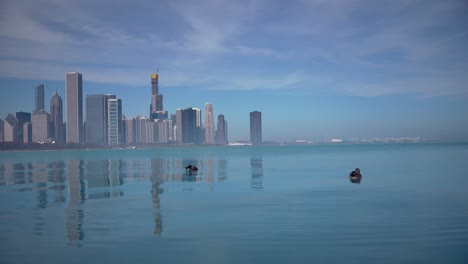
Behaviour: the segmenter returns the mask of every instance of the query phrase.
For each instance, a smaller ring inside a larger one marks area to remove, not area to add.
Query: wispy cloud
[[[166,86],[192,86],[201,89],[221,89],[240,90],[259,89],[313,91],[321,90],[360,96],[377,96],[393,94],[410,94],[429,96],[465,94],[468,89],[464,73],[468,70],[468,30],[466,30],[468,6],[465,1],[385,1],[373,2],[356,0],[348,1],[240,1],[213,0],[200,2],[186,1],[136,1],[130,6],[124,1],[62,1],[40,0],[32,2],[7,0],[1,3],[0,30],[0,77],[62,79],[65,72],[72,70],[82,71],[89,81],[140,85],[147,83],[147,73],[159,66],[164,69]]]

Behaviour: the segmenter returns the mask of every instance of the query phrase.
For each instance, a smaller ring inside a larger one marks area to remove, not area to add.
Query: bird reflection
[[[251,188],[255,190],[262,190],[263,188],[263,161],[262,157],[253,157],[250,159],[251,173]]]
[[[350,178],[350,182],[352,183],[359,184],[361,183],[362,176],[359,176],[355,177],[348,177]]]

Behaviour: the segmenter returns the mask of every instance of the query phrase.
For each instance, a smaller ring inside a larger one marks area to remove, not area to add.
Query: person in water
[[[350,173],[350,177],[360,177],[362,176],[360,172],[360,170],[361,169],[357,168],[355,170]]]

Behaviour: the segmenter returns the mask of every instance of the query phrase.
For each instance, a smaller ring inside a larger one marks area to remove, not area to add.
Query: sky
[[[34,107],[34,86],[45,83],[47,106],[53,92],[57,90],[65,102],[65,72],[75,71],[83,73],[83,94],[112,93],[123,100],[123,113],[127,116],[148,115],[151,95],[150,74],[159,69],[159,89],[164,97],[164,109],[171,114],[178,108],[197,107],[203,110],[206,102],[213,103],[214,115],[223,114],[228,122],[229,141],[249,140],[249,111],[262,111],[263,139],[268,141],[319,140],[338,138],[417,137],[457,140],[468,140],[468,4],[466,0],[424,1],[297,0],[289,1],[263,0],[241,1],[215,0],[193,1],[105,0],[101,1],[87,0],[76,1],[60,0],[1,0],[0,8],[0,118],[4,119],[8,113],[19,111],[31,112]]]

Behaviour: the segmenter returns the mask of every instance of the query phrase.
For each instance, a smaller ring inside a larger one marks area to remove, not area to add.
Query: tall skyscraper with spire
[[[208,144],[214,144],[215,142],[215,130],[213,112],[213,108],[212,104],[206,102],[205,107],[205,121],[204,125],[205,131],[205,143]]]
[[[82,74],[75,72],[70,72],[66,74],[66,114],[67,118],[66,123],[66,143],[75,143],[79,144],[83,142],[83,111],[82,88]]]
[[[151,95],[150,116],[150,120],[158,119],[161,115],[161,113],[163,110],[163,95],[159,93],[159,81],[158,83],[159,75],[159,69],[157,73],[155,73],[151,74],[151,89],[152,93]],[[167,119],[167,114],[166,117]]]
[[[51,137],[58,143],[63,143],[64,141],[63,124],[63,104],[61,96],[59,95],[57,91],[55,91],[51,98],[50,103],[50,116],[52,125],[51,132]]]

